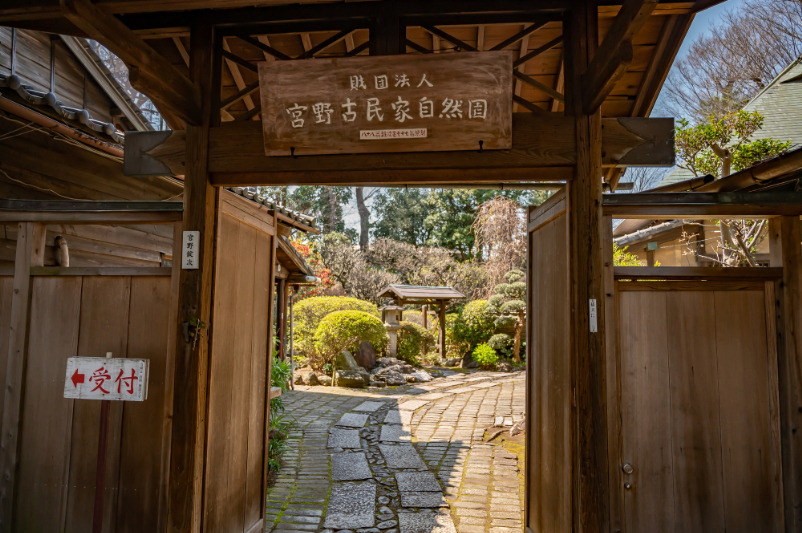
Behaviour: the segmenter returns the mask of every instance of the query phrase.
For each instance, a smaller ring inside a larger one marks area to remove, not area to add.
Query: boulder
[[[358,371],[363,369],[356,361],[351,353],[347,350],[344,350],[334,358],[333,365],[335,369],[342,370],[351,370]]]
[[[386,385],[387,384],[383,381],[375,380],[377,381],[370,381],[369,384],[370,387],[385,387]]]
[[[453,358],[445,361],[444,366],[449,367],[455,367],[459,365],[462,359],[458,358]]]
[[[496,364],[496,370],[502,372],[512,372],[513,369],[512,364],[506,361],[501,361]]]
[[[420,369],[408,375],[416,378],[418,382],[427,382],[432,381],[433,377],[430,373],[422,369]]]
[[[304,376],[301,374],[299,373],[294,376],[294,383],[300,385],[304,384]]]
[[[314,372],[310,372],[305,376],[304,380],[304,384],[305,384],[309,386],[315,386],[319,385],[319,380],[317,374]]]
[[[362,341],[354,357],[357,364],[366,370],[370,370],[376,366],[376,354],[369,341]]]
[[[384,368],[397,365],[404,364],[403,361],[393,357],[384,357],[377,360],[376,366],[379,368]]]
[[[334,378],[333,382],[336,386],[341,387],[364,388],[366,384],[366,379],[367,373],[363,371],[361,372],[353,370],[338,370],[340,369],[334,371]]]
[[[470,357],[467,361],[464,357],[461,364],[462,369],[463,368],[469,369],[478,368],[478,362],[473,359],[473,358],[469,356]]]
[[[406,382],[409,383],[416,383],[418,380],[415,376],[410,374],[407,374],[403,376]]]
[[[380,376],[376,375],[385,382],[387,386],[395,386],[404,385],[406,382],[404,375],[398,372],[388,372]]]
[[[322,375],[318,377],[318,380],[320,384],[320,385],[327,386],[331,386],[332,384],[332,379],[330,376],[326,375]]]

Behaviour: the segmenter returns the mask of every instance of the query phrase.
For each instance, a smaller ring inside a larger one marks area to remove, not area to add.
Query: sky
[[[677,55],[677,59],[684,57],[687,53],[692,42],[697,39],[700,35],[704,35],[713,26],[719,23],[726,12],[730,10],[736,9],[743,4],[743,0],[727,0],[721,4],[703,11],[696,16]],[[344,208],[344,219],[347,227],[359,230],[359,218],[355,199],[353,199],[349,205]],[[370,207],[372,199],[366,202]]]

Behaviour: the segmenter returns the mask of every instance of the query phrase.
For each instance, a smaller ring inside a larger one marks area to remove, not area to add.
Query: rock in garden
[[[369,341],[362,341],[359,346],[358,350],[354,356],[356,363],[367,370],[373,369],[376,364],[376,354]]]
[[[309,372],[305,377],[304,383],[309,386],[314,386],[319,385],[319,380],[317,374],[314,372]]]
[[[405,375],[404,374],[404,378],[407,383],[415,383],[419,380],[413,375],[409,374]]]
[[[366,384],[366,378],[365,380],[366,373],[352,370],[338,370],[335,370],[334,382],[336,386],[341,387],[364,388]]]
[[[451,367],[455,367],[459,365],[462,359],[458,358],[453,358],[446,361],[445,360],[444,366]]]
[[[405,385],[406,381],[403,375],[397,372],[391,372],[380,376],[385,381],[386,385],[390,386],[394,386]]]
[[[501,361],[496,364],[496,370],[502,372],[512,372],[513,369],[511,364],[509,362],[505,361]]]
[[[326,375],[322,375],[318,377],[318,380],[320,384],[320,385],[327,386],[331,386],[332,382],[332,378]]]
[[[432,381],[433,377],[430,373],[423,369],[419,369],[408,375],[413,376],[417,379],[417,382],[421,382],[423,383]]]
[[[374,387],[385,387],[386,385],[387,384],[383,381],[377,381],[371,381],[369,382],[369,386]]]
[[[386,521],[380,522],[376,527],[381,530],[388,529],[392,527],[398,526],[398,522],[394,520],[388,520]]]
[[[478,363],[479,362],[475,361],[468,353],[467,358],[463,358],[461,365],[462,368],[470,369],[474,368],[478,368]]]
[[[298,385],[303,385],[304,383],[304,376],[300,374],[296,374],[294,377],[294,383]]]

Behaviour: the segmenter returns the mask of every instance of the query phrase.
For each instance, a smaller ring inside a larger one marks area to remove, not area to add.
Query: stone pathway
[[[522,531],[523,471],[518,455],[500,446],[483,443],[484,431],[498,422],[509,425],[524,411],[524,373],[507,374],[475,372],[436,379],[428,384],[375,390],[298,386],[284,397],[287,413],[295,417],[297,427],[290,434],[283,467],[267,498],[268,521],[264,531],[383,533],[470,533],[478,532],[505,533]]]

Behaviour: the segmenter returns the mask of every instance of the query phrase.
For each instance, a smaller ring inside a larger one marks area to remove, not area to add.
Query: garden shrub
[[[514,343],[513,338],[507,334],[501,333],[493,335],[489,340],[487,344],[497,352],[511,359]]]
[[[426,355],[435,343],[434,335],[422,326],[413,322],[402,321],[401,328],[398,332],[397,358],[413,365],[419,365],[421,356]]]
[[[473,300],[465,306],[459,318],[455,323],[454,329],[458,339],[467,343],[472,348],[481,343],[486,342],[495,333],[495,317],[489,305],[487,300]]]
[[[473,358],[479,365],[481,367],[486,369],[495,367],[495,365],[498,360],[498,356],[495,350],[486,343],[483,343],[478,345],[472,354]]]
[[[315,333],[322,319],[333,312],[351,310],[364,312],[377,317],[381,316],[377,306],[369,302],[350,297],[328,296],[320,296],[304,299],[293,306],[293,339],[295,350],[308,357],[312,356],[314,360],[315,350],[314,346],[315,338]]]
[[[458,313],[446,314],[446,359],[460,358],[470,349],[470,345],[459,337],[455,329],[460,317]]]
[[[389,341],[384,325],[379,318],[369,313],[361,311],[349,310],[345,311],[336,311],[325,316],[320,322],[315,332],[314,339],[314,347],[316,354],[320,359],[319,365],[331,362],[335,356],[345,350],[356,352],[361,341],[365,340],[369,342],[376,352],[384,351]]]
[[[292,417],[286,414],[282,396],[270,399],[270,438],[268,442],[268,470],[278,472],[281,467],[281,457],[287,451],[288,447],[285,441],[290,430],[294,425]],[[292,377],[292,369],[290,363],[273,357],[271,368],[271,386],[281,388],[284,393],[289,390],[289,383]]]

